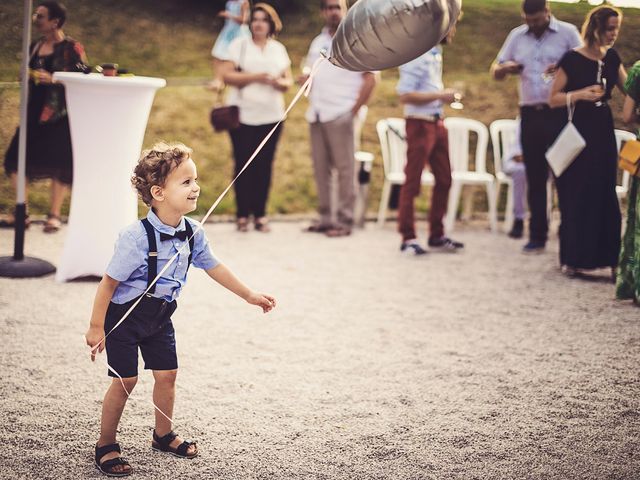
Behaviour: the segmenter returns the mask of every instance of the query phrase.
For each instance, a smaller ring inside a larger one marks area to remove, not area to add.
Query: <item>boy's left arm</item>
[[[270,295],[254,292],[241,281],[231,272],[229,268],[222,264],[218,264],[215,266],[205,270],[208,275],[219,284],[237,295],[249,303],[261,307],[264,314],[276,307],[276,300]]]

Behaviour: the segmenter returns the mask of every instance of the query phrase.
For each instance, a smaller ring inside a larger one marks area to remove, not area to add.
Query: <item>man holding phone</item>
[[[522,16],[525,23],[511,31],[491,67],[491,72],[495,80],[503,80],[509,75],[520,75],[519,93],[520,97],[521,135],[522,150],[526,171],[530,214],[529,231],[529,241],[523,248],[523,253],[541,253],[545,248],[548,230],[546,185],[548,177],[548,169],[545,152],[553,140],[552,134],[553,116],[548,104],[551,86],[557,63],[566,52],[581,45],[582,41],[579,32],[574,25],[560,21],[551,15],[550,8],[547,0],[522,0]]]

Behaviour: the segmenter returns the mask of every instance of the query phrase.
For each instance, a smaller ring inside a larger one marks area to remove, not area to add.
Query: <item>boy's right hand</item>
[[[245,300],[249,303],[261,307],[263,311],[263,313],[267,313],[272,310],[276,306],[276,302],[275,298],[269,295],[252,292]]]
[[[87,345],[91,348],[91,360],[95,362],[96,352],[101,352],[105,349],[104,333],[104,329],[97,327],[90,327],[85,336],[86,341]],[[99,347],[95,348],[97,344]]]

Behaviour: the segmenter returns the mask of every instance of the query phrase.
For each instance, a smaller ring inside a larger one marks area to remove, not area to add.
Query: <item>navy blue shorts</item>
[[[176,301],[168,302],[158,298],[145,296],[131,313],[106,339],[106,349],[108,363],[122,378],[137,377],[138,355],[138,348],[140,348],[146,369],[157,370],[172,370],[178,368],[174,327],[171,320],[171,316],[177,307]],[[109,332],[137,299],[123,304],[117,304],[110,301],[105,320],[105,335]],[[108,375],[112,377],[118,376],[109,370]]]

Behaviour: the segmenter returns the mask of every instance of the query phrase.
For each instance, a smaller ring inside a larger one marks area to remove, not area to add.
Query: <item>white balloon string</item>
[[[287,116],[294,106],[302,96],[308,96],[310,91],[314,76],[319,66],[326,58],[321,56],[314,63],[308,77],[296,94],[286,109],[282,117],[275,125],[258,146],[240,171],[218,197],[209,209],[197,227],[188,239],[169,260],[143,292],[121,318],[104,336],[95,346],[91,347],[91,354],[97,354],[99,347],[113,331],[123,323],[144,297],[158,281],[164,273],[183,251],[198,231],[202,229],[206,221],[229,191],[237,180],[253,161]],[[111,367],[106,359],[105,360],[108,370],[112,372],[119,378],[123,388],[129,399],[131,394],[126,388],[123,379],[115,369]],[[173,424],[173,420],[169,417],[153,402],[151,402],[156,410],[159,412]]]
[[[229,191],[237,180],[253,161],[271,137],[278,127],[284,120],[295,104],[298,102],[302,95],[308,96],[312,83],[313,79],[318,67],[326,58],[320,57],[314,64],[311,72],[308,78],[300,88],[290,103],[282,117],[276,124],[259,145],[240,171],[214,202],[188,240],[191,240],[202,227],[206,221]],[[95,351],[98,347],[131,313],[145,296],[157,282],[163,274],[184,250],[190,242],[186,241],[174,255],[169,260],[130,308],[126,311],[124,315],[92,350]]]

